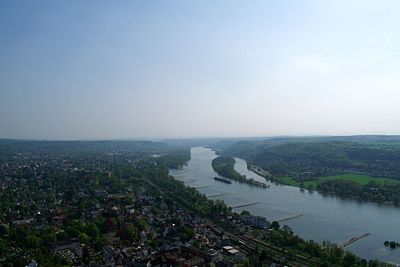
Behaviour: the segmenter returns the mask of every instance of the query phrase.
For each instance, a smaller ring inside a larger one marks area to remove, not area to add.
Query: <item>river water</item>
[[[244,160],[236,158],[235,169],[248,177],[269,184],[270,188],[265,189],[233,181],[231,185],[213,180],[217,175],[212,168],[211,162],[216,156],[215,152],[205,147],[193,147],[191,151],[191,159],[184,168],[176,170],[170,170],[170,174],[180,180],[184,181],[186,185],[197,188],[212,199],[221,199],[228,205],[233,206],[255,202],[260,202],[255,205],[234,209],[239,212],[243,209],[250,211],[252,214],[264,216],[271,221],[298,215],[303,216],[280,223],[290,225],[295,233],[306,239],[311,239],[318,242],[326,240],[336,243],[340,243],[364,233],[371,233],[370,235],[346,247],[350,251],[361,257],[368,259],[378,259],[400,264],[400,249],[391,249],[384,246],[383,241],[388,240],[400,241],[400,208],[337,198],[333,196],[325,196],[317,192],[311,193],[307,191],[302,192],[296,187],[273,184],[249,170]],[[211,195],[224,194],[217,196]]]

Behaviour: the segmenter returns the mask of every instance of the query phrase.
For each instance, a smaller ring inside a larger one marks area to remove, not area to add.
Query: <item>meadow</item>
[[[381,177],[374,177],[366,175],[360,174],[348,173],[346,174],[323,177],[313,179],[303,180],[295,179],[291,177],[287,176],[279,177],[278,181],[285,184],[295,186],[307,188],[315,188],[321,183],[330,180],[338,180],[349,181],[357,183],[361,185],[365,185],[371,182],[375,182],[377,185],[381,186],[387,184],[389,185],[400,184],[400,180],[393,179]]]

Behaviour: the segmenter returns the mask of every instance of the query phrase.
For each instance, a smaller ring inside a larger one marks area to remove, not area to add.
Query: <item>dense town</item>
[[[168,167],[184,164],[186,159],[182,150],[161,148],[146,149],[147,145],[132,150],[128,153],[123,149],[87,151],[79,149],[71,153],[70,145],[63,144],[56,152],[46,149],[9,149],[13,144],[2,147],[0,170],[0,266],[223,266],[336,266],[383,266],[380,262],[362,260],[332,244],[319,245],[311,241],[305,241],[293,234],[290,227],[268,222],[266,218],[252,215],[247,212],[235,213],[221,201],[211,201],[194,189],[186,187],[168,174]]]

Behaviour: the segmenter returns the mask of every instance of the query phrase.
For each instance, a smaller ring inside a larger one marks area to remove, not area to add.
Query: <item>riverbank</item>
[[[202,187],[197,190],[213,199],[220,199],[230,206],[236,206],[241,204],[259,202],[255,205],[236,209],[237,213],[247,209],[252,214],[265,217],[268,221],[273,221],[302,214],[303,216],[284,222],[296,233],[301,237],[321,243],[325,240],[338,244],[364,233],[372,233],[368,237],[352,244],[345,248],[361,257],[369,259],[377,259],[400,264],[400,249],[394,250],[383,245],[385,240],[400,240],[400,234],[397,226],[400,219],[399,209],[389,205],[379,205],[369,202],[363,202],[326,195],[317,192],[309,193],[306,189],[303,193],[296,187],[267,182],[271,187],[267,190],[243,183],[233,182],[230,186],[212,179],[217,175],[211,165],[212,160],[217,157],[214,151],[203,147],[196,147],[191,150],[192,159],[181,170],[170,170],[171,174],[191,187]],[[249,178],[262,182],[267,180],[248,169],[246,161],[236,157],[235,170]]]
[[[358,201],[373,202],[382,205],[391,205],[396,207],[400,207],[400,196],[394,193],[400,191],[400,180],[398,180],[387,178],[376,178],[361,174],[353,174],[351,173],[333,176],[321,177],[317,179],[309,179],[299,180],[287,176],[281,177],[277,177],[270,174],[265,170],[258,166],[247,163],[248,169],[270,181],[275,183],[298,187],[303,190],[306,189],[312,191],[316,191],[323,194],[328,194],[347,199],[353,199]],[[393,194],[388,194],[388,192],[393,192]]]

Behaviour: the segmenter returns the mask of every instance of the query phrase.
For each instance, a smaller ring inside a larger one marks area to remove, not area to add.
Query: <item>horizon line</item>
[[[268,138],[266,139],[275,138],[306,138],[329,137],[354,137],[367,136],[371,137],[375,136],[388,137],[400,137],[400,134],[342,134],[317,134],[315,135],[311,134],[309,135],[277,135],[255,136],[238,136],[234,137],[224,136],[219,137],[215,136],[203,137],[154,137],[132,138],[90,138],[72,139],[64,138],[66,139],[50,138],[24,138],[4,137],[0,137],[0,140],[19,141],[32,141],[55,142],[85,142],[116,141],[131,142],[148,141],[157,142],[171,140],[193,140],[216,139],[259,139]]]

